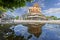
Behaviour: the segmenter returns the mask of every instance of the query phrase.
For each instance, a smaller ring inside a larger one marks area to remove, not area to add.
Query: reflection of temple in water
[[[41,9],[38,4],[39,3],[33,3],[35,4],[31,7],[29,7],[28,14],[25,14],[24,16],[24,20],[46,20],[46,17],[41,13]],[[35,35],[37,37],[39,37],[42,32],[42,25],[43,27],[44,23],[33,23],[35,24],[31,23],[33,24],[27,24],[28,28],[28,32]]]

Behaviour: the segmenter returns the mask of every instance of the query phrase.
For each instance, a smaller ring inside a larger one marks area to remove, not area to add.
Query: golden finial
[[[33,7],[34,6],[35,7],[39,7],[39,4],[38,3],[34,3]]]

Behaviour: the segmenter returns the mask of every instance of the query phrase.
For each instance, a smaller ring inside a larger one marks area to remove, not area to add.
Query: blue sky
[[[28,7],[32,6],[35,2],[37,2],[41,8],[42,13],[47,16],[55,16],[60,17],[60,0],[35,0],[31,3],[28,2],[28,4],[27,2],[25,7],[18,8],[12,12],[8,11],[7,13],[12,15],[13,14],[15,16],[19,15],[17,16],[19,16],[23,14],[27,13],[28,9]]]

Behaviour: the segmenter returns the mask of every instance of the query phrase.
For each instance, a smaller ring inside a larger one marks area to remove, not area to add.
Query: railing
[[[14,20],[4,20],[0,19],[0,24],[5,24],[14,23]]]
[[[34,23],[39,23],[37,24],[42,23],[47,23],[56,24],[60,24],[60,20],[0,20],[0,24],[15,24],[13,23],[19,24],[21,24],[25,23],[23,24]]]

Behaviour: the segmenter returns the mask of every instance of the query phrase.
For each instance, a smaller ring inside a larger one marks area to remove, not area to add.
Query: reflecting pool
[[[31,34],[31,37],[27,40],[60,40],[60,25],[54,24],[45,24],[42,28],[42,33],[41,34],[38,38],[36,37],[32,34],[28,32],[28,27],[22,25],[18,25],[14,27],[14,31],[15,35],[20,36],[18,35],[25,36],[23,37],[27,39]]]

